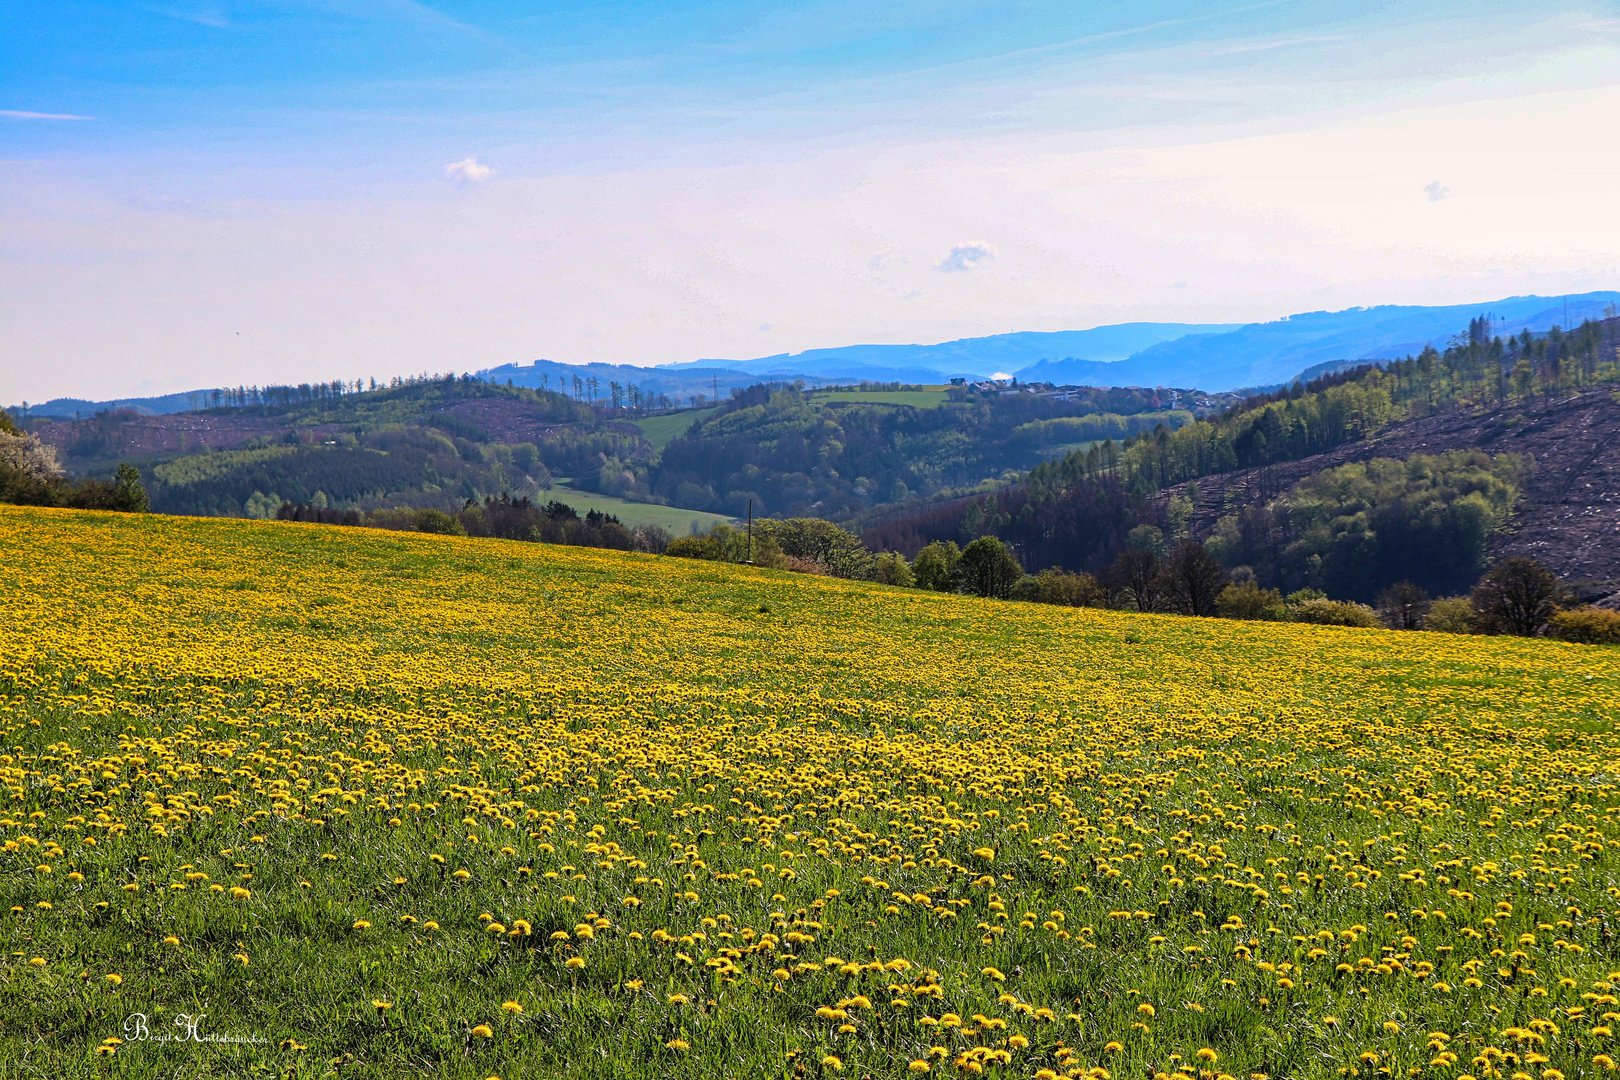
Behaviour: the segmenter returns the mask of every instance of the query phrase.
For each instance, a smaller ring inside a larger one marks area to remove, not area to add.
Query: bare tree
[[[1227,581],[1225,569],[1197,540],[1187,540],[1178,544],[1168,556],[1161,574],[1165,598],[1174,609],[1185,615],[1198,616],[1214,616],[1217,612],[1217,600]]]
[[[1127,593],[1134,602],[1136,610],[1146,612],[1157,610],[1161,591],[1162,559],[1149,548],[1129,548],[1117,558],[1104,577],[1111,591]]]
[[[1565,596],[1562,585],[1546,566],[1534,560],[1522,557],[1510,557],[1499,563],[1486,574],[1472,592],[1470,600],[1480,624],[1490,632],[1532,636],[1543,630]]]
[[[1421,628],[1431,606],[1431,600],[1427,590],[1409,581],[1401,581],[1383,591],[1378,597],[1378,606],[1382,619],[1391,629],[1416,630]]]

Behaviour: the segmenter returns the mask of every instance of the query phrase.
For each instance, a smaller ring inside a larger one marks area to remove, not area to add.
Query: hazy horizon
[[[1611,206],[1620,150],[1598,136],[1620,108],[1620,20],[1612,4],[1286,2],[1134,5],[846,4],[513,5],[369,0],[188,2],[161,10],[79,2],[0,16],[0,401],[145,396],[209,386],[476,370],[529,359],[646,365],[1138,322],[1254,323],[1306,311],[1586,292],[1620,283],[1620,214]]]

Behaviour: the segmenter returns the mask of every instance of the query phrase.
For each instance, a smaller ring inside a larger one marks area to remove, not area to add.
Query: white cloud
[[[940,272],[966,272],[979,262],[993,257],[994,251],[988,244],[975,242],[954,245],[949,254],[933,268]]]
[[[60,114],[13,110],[0,110],[0,117],[12,119],[33,120],[64,120],[69,121],[92,120],[95,117],[71,114]]]
[[[493,173],[493,169],[478,162],[475,157],[470,157],[445,166],[445,176],[459,185],[485,182]]]
[[[1422,189],[1427,195],[1429,201],[1434,202],[1439,201],[1447,197],[1451,193],[1450,188],[1443,185],[1437,180],[1431,182]]]

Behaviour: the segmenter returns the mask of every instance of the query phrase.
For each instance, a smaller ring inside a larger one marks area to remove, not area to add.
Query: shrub
[[[1364,604],[1320,598],[1313,598],[1294,606],[1291,613],[1294,621],[1313,624],[1369,628],[1378,627],[1382,625],[1375,610]]]
[[[414,524],[416,531],[435,534],[462,536],[467,536],[467,530],[457,518],[441,510],[428,508],[416,511]]]
[[[71,508],[140,513],[148,512],[151,506],[139,473],[132,464],[122,463],[113,480],[85,479],[75,486],[61,490],[60,505]]]
[[[351,509],[346,510],[323,506],[318,507],[303,503],[293,503],[283,502],[278,508],[274,516],[276,520],[326,524],[345,526],[359,526],[362,522],[362,518],[358,511]]]
[[[687,536],[673,538],[665,549],[664,554],[672,557],[714,560],[718,555],[718,546],[711,536]]]
[[[962,591],[973,595],[1004,599],[1010,597],[1013,588],[1024,574],[1010,548],[998,538],[986,535],[975,539],[963,551],[957,569]]]
[[[1090,573],[1068,573],[1054,566],[1033,576],[1024,576],[1015,586],[1012,594],[1015,599],[1062,606],[1087,607],[1107,607],[1108,590]]]
[[[920,551],[912,565],[915,586],[924,589],[943,592],[952,590],[956,568],[962,553],[953,541],[934,541]]]
[[[1423,630],[1446,633],[1467,634],[1479,633],[1479,629],[1473,606],[1468,597],[1450,597],[1433,601],[1423,623]]]
[[[876,582],[892,586],[911,587],[914,583],[914,573],[903,555],[895,552],[883,552],[874,557],[871,572],[871,579]]]
[[[814,518],[792,518],[788,519],[755,519],[754,524],[755,544],[770,540],[778,545],[783,554],[791,558],[821,564],[824,573],[843,578],[868,578],[871,572],[872,557],[856,535],[828,521]]]
[[[23,505],[53,506],[57,504],[61,495],[59,482],[53,477],[40,476],[30,471],[12,466],[0,457],[0,502]],[[7,438],[0,434],[0,439]]]
[[[1620,612],[1591,607],[1582,607],[1553,613],[1549,619],[1549,632],[1552,636],[1568,641],[1586,644],[1620,644]]]
[[[1221,617],[1233,619],[1271,621],[1286,621],[1289,617],[1288,609],[1280,592],[1275,589],[1264,589],[1252,580],[1227,586],[1217,597],[1216,610]]]

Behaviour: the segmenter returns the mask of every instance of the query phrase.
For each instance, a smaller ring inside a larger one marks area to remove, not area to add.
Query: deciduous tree
[[[1564,598],[1566,590],[1546,566],[1534,560],[1522,557],[1511,557],[1501,561],[1486,574],[1471,594],[1471,604],[1482,627],[1488,632],[1532,636],[1541,632]]]

